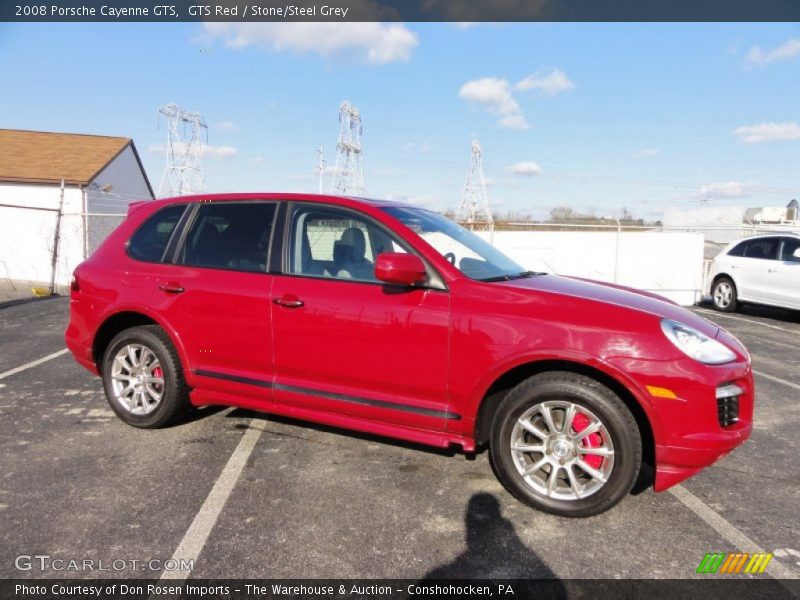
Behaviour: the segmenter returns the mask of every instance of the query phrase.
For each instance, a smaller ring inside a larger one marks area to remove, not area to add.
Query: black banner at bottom
[[[173,599],[200,600],[303,600],[320,598],[330,600],[461,599],[465,600],[551,598],[584,598],[594,600],[603,598],[680,599],[701,597],[705,600],[786,600],[800,598],[800,580],[785,580],[718,577],[713,579],[669,580],[572,580],[546,579],[422,580],[365,579],[313,580],[272,580],[196,579],[185,581],[126,579],[29,579],[0,580],[0,600],[164,600]]]

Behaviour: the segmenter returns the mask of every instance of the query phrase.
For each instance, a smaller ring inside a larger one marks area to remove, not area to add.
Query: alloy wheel
[[[593,413],[585,407],[566,401],[546,401],[531,407],[522,414],[514,425],[510,441],[510,448],[514,465],[525,483],[536,492],[551,499],[573,501],[583,499],[599,491],[608,481],[614,465],[614,449],[610,434],[604,423]]]

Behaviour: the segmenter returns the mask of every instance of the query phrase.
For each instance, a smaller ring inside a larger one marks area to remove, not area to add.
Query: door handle
[[[775,268],[769,268],[768,271],[770,273],[774,273],[779,271],[779,269]]]
[[[738,269],[739,267],[738,265],[732,264],[731,267],[731,269]]]
[[[304,306],[304,302],[299,299],[295,296],[290,294],[288,294],[281,297],[274,299],[274,302],[279,305],[288,308],[298,308]]]
[[[182,293],[186,290],[179,284],[174,282],[170,282],[166,284],[159,285],[159,289],[165,293],[176,294]]]

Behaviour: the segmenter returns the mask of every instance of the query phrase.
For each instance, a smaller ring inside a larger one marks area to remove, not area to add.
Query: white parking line
[[[16,368],[0,373],[0,380],[4,379],[22,371],[32,368],[70,352],[66,348]]]
[[[764,378],[784,385],[795,389],[800,390],[800,384],[796,383],[770,375],[766,373],[754,369],[753,372],[756,375]]]
[[[179,564],[183,561],[192,560],[192,564],[196,562],[218,518],[263,430],[263,422],[259,419],[252,419],[248,425],[248,429],[233,452],[207,497],[174,553],[172,558]],[[161,580],[185,580],[190,574],[192,570],[181,570],[179,571],[163,571]]]
[[[722,537],[742,552],[753,553],[761,553],[766,552],[746,535],[737,529],[711,508],[681,485],[677,485],[667,490],[707,524],[717,531]],[[766,573],[777,579],[796,579],[799,575],[774,559],[769,564]]]
[[[715,311],[695,307],[694,311],[713,315],[719,317],[750,323],[777,330],[795,334],[799,332],[800,330],[787,328],[758,321]]]

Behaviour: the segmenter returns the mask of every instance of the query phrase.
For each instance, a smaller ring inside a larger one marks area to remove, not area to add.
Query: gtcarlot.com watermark
[[[157,558],[141,559],[132,558],[118,559],[72,558],[53,557],[47,554],[21,554],[15,557],[14,566],[18,571],[67,572],[113,572],[136,571],[190,571],[194,569],[194,559]]]

